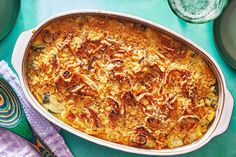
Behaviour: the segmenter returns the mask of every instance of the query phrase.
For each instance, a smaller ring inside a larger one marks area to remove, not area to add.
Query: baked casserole
[[[109,17],[90,15],[80,15],[78,16],[69,16],[57,19],[44,26],[34,37],[29,46],[26,71],[29,89],[41,105],[55,116],[76,129],[90,135],[109,141],[140,148],[153,149],[165,149],[178,147],[189,144],[203,136],[214,119],[217,108],[218,97],[215,77],[205,61],[188,47],[182,43],[173,39],[167,35],[141,24]]]

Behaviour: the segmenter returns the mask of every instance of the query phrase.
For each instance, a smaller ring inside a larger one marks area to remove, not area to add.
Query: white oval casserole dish
[[[130,15],[119,13],[103,11],[77,10],[58,14],[47,19],[40,23],[39,25],[32,29],[24,32],[20,35],[15,45],[12,56],[12,64],[18,75],[23,90],[28,100],[37,111],[50,121],[73,134],[90,141],[95,143],[115,149],[133,153],[149,155],[162,155],[162,156],[183,154],[189,152],[193,151],[201,147],[210,141],[212,138],[225,132],[228,128],[232,113],[234,101],[232,96],[228,90],[226,84],[224,76],[219,66],[213,58],[204,50],[194,43],[188,39],[173,31],[167,28],[153,22]],[[208,130],[203,137],[196,141],[190,144],[180,147],[172,149],[155,150],[151,149],[146,149],[136,148],[115,143],[100,139],[86,134],[73,128],[55,117],[42,107],[39,103],[34,97],[30,91],[27,85],[25,74],[25,66],[27,59],[27,54],[26,50],[29,45],[29,42],[40,29],[49,22],[58,18],[65,16],[76,15],[74,14],[109,16],[117,18],[140,23],[146,25],[164,33],[179,41],[183,42],[187,45],[194,51],[202,56],[212,70],[217,80],[219,101],[218,102],[218,107],[215,118]]]

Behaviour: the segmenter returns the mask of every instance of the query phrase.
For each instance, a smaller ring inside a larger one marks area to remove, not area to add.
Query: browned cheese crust
[[[215,116],[218,100],[215,76],[202,58],[185,45],[160,32],[139,24],[107,17],[93,16],[71,16],[58,19],[45,26],[35,37],[30,44],[26,71],[29,88],[40,104],[55,116],[76,129],[90,135],[113,142],[140,148],[157,149],[174,148],[188,144],[202,137],[209,127]]]

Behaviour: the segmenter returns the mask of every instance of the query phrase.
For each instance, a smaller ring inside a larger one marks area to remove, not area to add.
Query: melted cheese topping
[[[142,148],[159,149],[179,147],[190,143],[202,137],[213,120],[216,112],[218,99],[216,85],[216,80],[211,70],[201,57],[186,46],[166,35],[140,24],[99,16],[72,16],[59,19],[45,26],[35,37],[31,42],[27,65],[27,79],[30,90],[40,103],[49,111],[64,122],[77,129],[88,134],[110,141],[126,145]]]

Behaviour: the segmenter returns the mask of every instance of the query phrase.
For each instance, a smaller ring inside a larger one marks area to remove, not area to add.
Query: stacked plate
[[[0,40],[7,36],[8,34],[13,28],[16,22],[17,18],[20,8],[20,0],[0,0],[0,23],[1,21],[0,28]]]
[[[214,21],[214,28],[213,26],[215,39],[216,46],[218,49],[221,55],[225,61],[226,62],[233,68],[236,70],[236,25],[236,2],[235,0],[231,0],[220,17]]]

